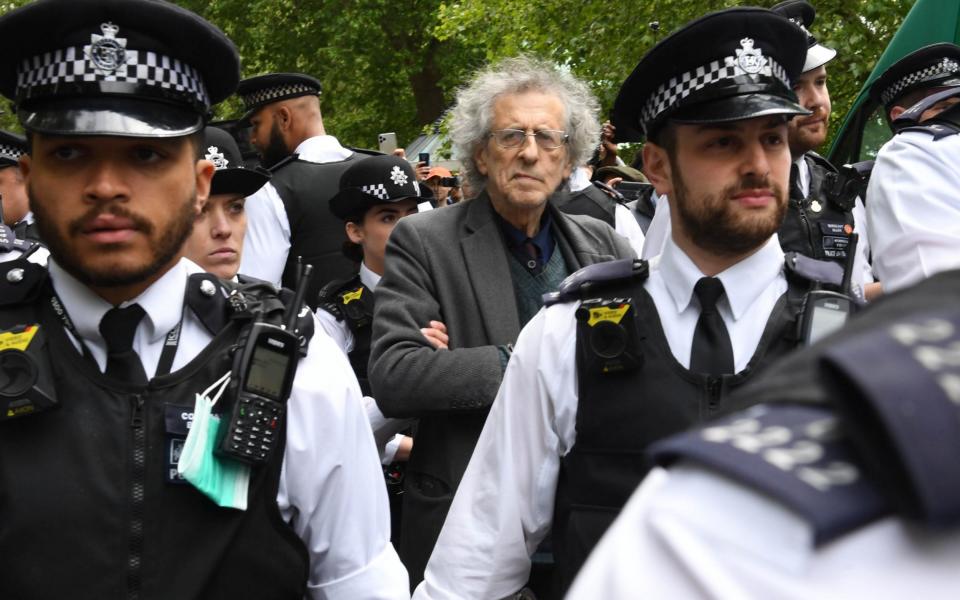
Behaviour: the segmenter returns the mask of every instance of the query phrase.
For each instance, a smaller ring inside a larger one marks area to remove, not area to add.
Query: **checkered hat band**
[[[898,80],[881,93],[881,102],[885,105],[894,100],[899,94],[917,83],[938,75],[945,74],[954,74],[960,72],[960,64],[953,60],[945,58],[942,61],[910,74]]]
[[[303,83],[290,83],[267,88],[263,88],[242,96],[242,100],[248,111],[249,109],[287,97],[319,93],[316,88]]]
[[[389,194],[383,184],[377,184],[375,185],[369,185],[361,186],[360,189],[363,193],[374,196],[381,200],[389,200]]]
[[[96,66],[82,47],[72,47],[42,54],[23,61],[18,69],[17,84],[18,92],[39,87],[68,83],[101,82],[120,82],[138,84],[181,93],[209,107],[209,99],[201,78],[196,69],[176,59],[148,51],[126,50],[126,62],[114,72],[104,71]]]
[[[744,70],[723,60],[719,60],[672,78],[657,88],[641,109],[641,121],[650,122],[667,109],[672,107],[691,94],[719,81],[745,75]],[[775,77],[790,88],[790,82],[785,69],[770,57],[766,57],[766,65],[756,74]]]
[[[0,159],[6,159],[14,161],[18,161],[20,157],[24,154],[23,150],[15,146],[4,144],[0,144]]]

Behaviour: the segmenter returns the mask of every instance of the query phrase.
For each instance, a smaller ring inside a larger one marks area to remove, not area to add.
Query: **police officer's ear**
[[[196,162],[195,168],[196,184],[196,215],[199,216],[210,195],[211,185],[216,166],[209,160],[205,159],[201,159]]]
[[[361,246],[365,237],[365,233],[361,225],[351,221],[348,221],[345,225],[346,234],[350,242]]]
[[[19,159],[19,167],[22,178],[25,185],[29,185],[29,176],[31,169],[32,164],[31,161],[31,156],[28,154],[23,154]]]
[[[659,195],[673,196],[673,190],[672,167],[667,149],[651,141],[647,141],[642,148],[643,164],[643,171]]]
[[[273,115],[274,122],[284,136],[285,138],[294,125],[293,111],[288,101],[279,104]]]

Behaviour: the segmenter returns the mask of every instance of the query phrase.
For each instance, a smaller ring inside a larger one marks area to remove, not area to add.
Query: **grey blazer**
[[[420,418],[408,470],[400,551],[414,584],[422,578],[422,571],[504,374],[497,346],[515,343],[520,327],[505,243],[488,196],[484,193],[470,201],[405,218],[395,228],[387,245],[385,273],[377,287],[369,375],[375,398],[385,416]],[[605,223],[591,217],[563,214],[551,205],[551,214],[558,247],[570,272],[593,263],[635,255],[630,245]],[[419,331],[435,319],[447,324],[450,350],[435,350]]]

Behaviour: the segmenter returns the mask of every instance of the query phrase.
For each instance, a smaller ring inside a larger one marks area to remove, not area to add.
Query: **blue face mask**
[[[190,483],[221,507],[246,510],[250,478],[250,467],[240,462],[220,457],[214,455],[214,448],[221,423],[220,417],[212,414],[212,409],[230,382],[229,372],[203,393],[196,396],[193,422],[183,447],[178,465],[178,472]],[[209,399],[209,393],[219,385],[219,390],[213,399]]]

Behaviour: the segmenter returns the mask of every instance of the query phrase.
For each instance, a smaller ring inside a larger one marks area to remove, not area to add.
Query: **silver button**
[[[816,213],[819,213],[822,209],[822,207],[819,201],[815,200],[811,203],[811,210]]]
[[[531,259],[527,263],[528,268],[530,269],[534,269],[538,266],[536,261]]]
[[[209,280],[204,279],[200,285],[200,291],[204,296],[212,297],[216,292],[216,286]]]
[[[18,283],[22,281],[25,273],[23,268],[14,268],[7,272],[6,277],[7,281],[11,283]]]

